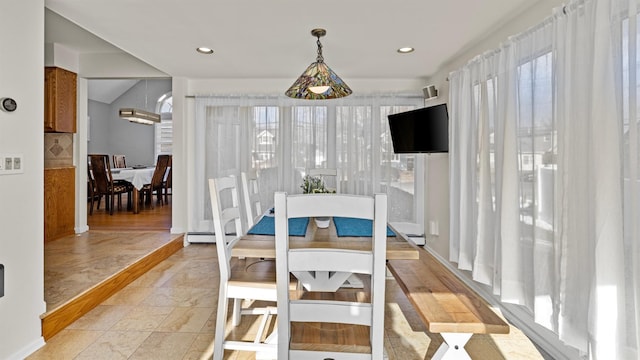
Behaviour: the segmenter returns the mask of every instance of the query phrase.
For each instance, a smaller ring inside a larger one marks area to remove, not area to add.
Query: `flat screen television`
[[[446,103],[434,106],[417,109],[405,112],[388,115],[389,126],[394,149],[394,153],[439,153],[448,152],[448,113]]]

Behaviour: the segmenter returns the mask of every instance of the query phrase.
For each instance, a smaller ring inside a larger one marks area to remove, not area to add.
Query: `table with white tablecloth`
[[[145,168],[128,168],[112,169],[112,176],[113,180],[121,180],[126,181],[132,184],[134,188],[133,193],[133,211],[135,214],[139,213],[139,190],[141,190],[145,184],[150,184],[155,170],[154,166]]]

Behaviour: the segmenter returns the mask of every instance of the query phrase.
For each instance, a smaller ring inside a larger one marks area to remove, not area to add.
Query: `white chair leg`
[[[444,341],[438,349],[432,358],[434,360],[471,360],[471,358],[464,347],[472,335],[469,333],[440,333],[444,340]]]
[[[218,303],[216,323],[214,343],[214,347],[213,360],[222,360],[224,353],[224,348],[223,346],[225,338],[226,332],[225,327],[227,319],[228,304],[226,287],[222,286],[219,291],[219,299]],[[225,299],[221,302],[220,299]]]
[[[225,341],[222,347],[231,350],[254,352],[256,360],[268,360],[277,359],[277,329],[267,336],[264,342],[261,340],[267,329],[267,324],[270,316],[277,313],[277,307],[266,307],[264,308],[253,308],[243,309],[241,313],[248,315],[260,315],[260,323],[254,339],[252,342],[246,341]]]
[[[242,299],[234,298],[233,301],[232,323],[234,327],[239,325],[241,320],[242,304]]]

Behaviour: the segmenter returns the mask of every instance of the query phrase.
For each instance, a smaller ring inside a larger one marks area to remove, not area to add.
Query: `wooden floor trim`
[[[61,306],[48,312],[41,316],[42,326],[42,335],[46,341],[111,296],[126,286],[183,247],[183,241],[184,235],[181,235],[154,251],[143,257],[138,261],[70,300]]]

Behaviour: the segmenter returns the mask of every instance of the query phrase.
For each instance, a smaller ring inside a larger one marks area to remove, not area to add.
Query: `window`
[[[170,92],[163,95],[158,99],[155,111],[161,115],[161,122],[155,125],[155,159],[160,154],[172,154],[172,145],[173,141],[172,132],[172,94]]]
[[[293,127],[292,142],[293,168],[302,173],[311,168],[323,168],[327,167],[327,138],[328,134],[327,123],[327,106],[297,106],[291,108]]]
[[[250,120],[251,146],[251,168],[258,170],[261,169],[272,168],[277,166],[276,150],[278,134],[279,129],[278,124],[279,108],[274,106],[257,106],[253,108],[253,119]]]
[[[212,177],[238,173],[251,169],[258,170],[261,193],[261,202],[264,207],[272,206],[274,191],[300,193],[303,176],[309,168],[334,168],[338,170],[340,192],[365,195],[383,192],[389,194],[389,221],[419,222],[417,207],[422,206],[422,202],[415,199],[416,189],[422,186],[422,178],[416,183],[414,173],[416,169],[413,155],[394,155],[388,128],[387,114],[411,110],[423,104],[422,97],[389,97],[388,104],[398,101],[399,105],[382,104],[378,98],[359,99],[353,104],[318,102],[311,106],[299,106],[295,103],[282,104],[282,100],[267,98],[208,98],[196,99],[195,149],[198,178],[204,180]],[[206,187],[203,180],[202,184],[191,184],[202,192],[202,206],[196,213],[203,214],[189,231],[210,231],[207,218]],[[327,179],[327,187],[338,188],[333,179]],[[252,100],[255,104],[247,105]]]
[[[516,304],[513,309],[530,311],[531,320],[557,333],[559,340],[578,349],[581,357],[592,359],[636,358],[640,347],[638,305],[638,229],[640,189],[638,72],[640,68],[636,1],[575,1],[555,10],[553,16],[523,33],[512,36],[498,49],[475,58],[459,70],[450,73],[451,134],[450,259],[461,269],[471,271],[474,280],[489,285],[502,302]],[[495,74],[495,110],[492,116],[488,74]],[[492,162],[492,172],[486,171]]]

